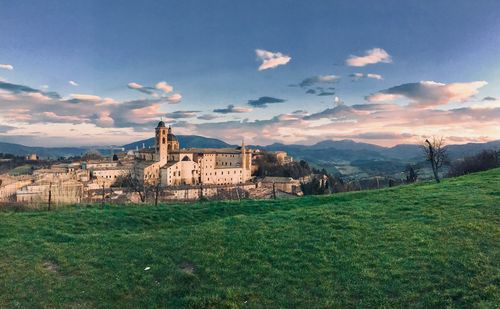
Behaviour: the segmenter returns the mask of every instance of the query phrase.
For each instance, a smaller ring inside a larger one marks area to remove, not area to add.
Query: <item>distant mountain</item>
[[[55,148],[41,147],[33,147],[17,144],[0,142],[0,153],[7,153],[20,156],[23,156],[31,154],[36,154],[40,157],[57,157],[74,156],[81,155],[87,152],[91,148],[77,147],[59,147]]]
[[[323,141],[310,146],[310,148],[315,149],[325,149],[334,148],[340,150],[348,150],[355,151],[359,150],[378,151],[385,149],[384,147],[372,144],[357,142],[350,140],[340,140],[336,141],[328,140]]]
[[[364,143],[360,143],[349,140],[342,140],[338,141],[326,140],[313,145],[299,145],[295,144],[289,145],[278,143],[266,146],[252,146],[254,147],[270,151],[274,151],[281,150],[286,152],[297,160],[304,160],[318,168],[324,168],[330,172],[337,173],[353,177],[367,177],[375,175],[390,175],[394,177],[401,177],[401,173],[409,163],[416,164],[427,169],[427,164],[425,164],[421,146],[413,144],[403,144],[390,147],[385,147]],[[451,145],[447,146],[448,155],[451,160],[474,154],[486,149],[500,149],[500,140],[486,143],[474,143],[459,145]]]
[[[426,167],[420,146],[412,144],[402,144],[391,147],[386,147],[365,143],[361,143],[350,140],[342,140],[336,141],[327,140],[311,145],[305,145],[276,143],[265,146],[249,146],[247,147],[273,151],[281,150],[285,151],[296,160],[305,160],[318,168],[324,168],[331,172],[354,177],[367,177],[375,175],[390,175],[399,177],[407,163],[414,163]],[[104,154],[109,154],[107,147],[68,147],[53,148],[39,147],[32,147],[9,143],[0,143],[0,152],[24,156],[33,153],[43,157],[78,156],[92,150],[97,150]],[[192,135],[177,135],[182,148],[226,148],[235,146],[218,139]],[[486,143],[472,143],[460,145],[451,145],[447,146],[449,157],[453,159],[471,155],[486,149],[500,149],[500,140]],[[154,146],[154,138],[149,138],[121,146],[128,150],[145,147]]]
[[[500,148],[500,140],[484,143],[471,143],[460,145],[451,145],[447,146],[449,154],[452,158],[458,158],[472,155],[479,152],[483,150],[497,149],[498,151]]]
[[[58,157],[79,156],[91,151],[97,151],[103,154],[109,154],[110,151],[108,147],[102,146],[104,147],[34,147],[11,143],[0,142],[0,153],[6,153],[23,156],[35,153],[41,158],[54,157]],[[218,139],[202,137],[203,136],[189,135],[177,135],[182,148],[219,148],[236,147],[235,145],[231,145]],[[136,147],[142,148],[143,144],[147,147],[154,146],[154,138],[150,138],[121,146],[127,150],[137,149]]]
[[[231,145],[218,139],[199,136],[193,135],[176,135],[182,148],[222,148],[235,147],[235,145]],[[128,150],[132,150],[138,148],[146,147],[146,148],[154,146],[155,142],[155,138],[151,138],[142,140],[121,146]]]

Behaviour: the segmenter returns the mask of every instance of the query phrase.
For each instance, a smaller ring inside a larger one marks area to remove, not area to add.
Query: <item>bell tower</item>
[[[155,151],[158,157],[158,161],[159,161],[161,166],[165,165],[166,164],[168,160],[167,137],[168,132],[164,122],[160,121],[157,126],[155,130]]]

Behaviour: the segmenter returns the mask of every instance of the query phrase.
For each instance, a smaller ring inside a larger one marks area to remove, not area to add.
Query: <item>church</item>
[[[252,160],[251,151],[246,149],[243,142],[241,147],[231,148],[195,148],[181,149],[178,139],[173,133],[171,126],[167,128],[164,122],[160,121],[155,129],[155,148],[136,150],[133,169],[131,175],[135,178],[149,185],[158,185],[162,187],[188,185],[234,185],[246,183],[251,180]]]

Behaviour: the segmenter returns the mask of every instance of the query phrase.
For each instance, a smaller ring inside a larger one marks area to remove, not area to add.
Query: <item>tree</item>
[[[406,183],[413,183],[417,181],[418,176],[418,172],[413,165],[409,164],[406,167],[405,171],[406,177]]]
[[[480,153],[457,160],[451,163],[451,165],[447,175],[449,177],[454,177],[463,175],[468,174],[474,172],[482,171],[495,168],[500,167],[500,151],[492,150],[484,150],[480,152]]]
[[[88,161],[89,160],[102,160],[103,158],[103,156],[97,151],[89,151],[82,156],[82,160]]]
[[[426,139],[422,146],[423,151],[425,155],[427,161],[431,162],[431,165],[434,177],[437,183],[440,183],[439,172],[440,169],[447,159],[447,152],[446,152],[444,139],[441,136],[440,138],[436,137],[432,137],[431,140]]]
[[[115,184],[119,184],[120,186],[129,188],[138,194],[142,203],[146,202],[148,196],[151,192],[155,192],[155,185],[146,183],[145,182],[142,175],[141,166],[135,163],[132,168],[130,173],[121,177],[117,180]]]

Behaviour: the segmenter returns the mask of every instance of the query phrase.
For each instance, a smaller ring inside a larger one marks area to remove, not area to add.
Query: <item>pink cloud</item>
[[[391,63],[392,61],[391,57],[384,49],[380,48],[374,48],[366,51],[364,56],[357,56],[351,55],[346,61],[346,65],[351,66],[357,67],[361,67],[365,66],[369,64],[375,64],[380,62],[387,63]]]
[[[283,54],[279,52],[272,52],[260,49],[256,49],[255,51],[257,56],[262,62],[258,69],[260,71],[268,69],[275,68],[280,65],[284,65],[288,63],[291,59],[291,57]]]
[[[486,81],[477,81],[461,83],[453,83],[447,84],[431,81],[421,81],[416,83],[410,83],[404,84],[380,91],[366,97],[366,100],[370,102],[377,102],[390,101],[404,97],[410,99],[413,105],[423,107],[429,107],[446,104],[453,102],[462,102],[467,100],[478,93],[480,88],[488,84]]]

